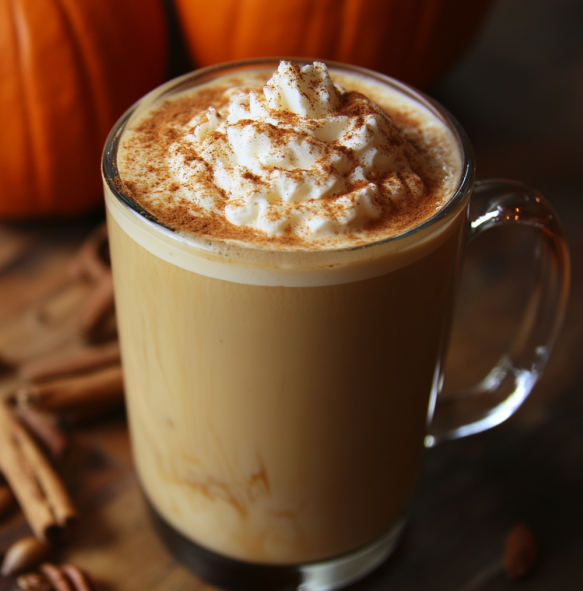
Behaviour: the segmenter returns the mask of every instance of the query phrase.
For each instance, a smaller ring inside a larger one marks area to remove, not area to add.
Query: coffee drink
[[[303,564],[335,557],[369,544],[399,524],[406,513],[419,472],[429,405],[446,339],[465,226],[465,198],[452,200],[463,175],[459,144],[454,132],[431,105],[410,97],[405,90],[359,72],[317,64],[304,66],[283,62],[275,74],[260,67],[216,73],[185,90],[181,85],[145,101],[124,126],[117,152],[117,190],[105,188],[131,437],[137,468],[146,496],[159,514],[185,537],[223,556],[260,564]]]

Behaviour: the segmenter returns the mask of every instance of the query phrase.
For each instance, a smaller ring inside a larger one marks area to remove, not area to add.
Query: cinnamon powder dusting
[[[136,201],[166,226],[212,239],[242,242],[261,248],[306,249],[335,248],[369,243],[402,233],[434,215],[450,196],[444,189],[446,177],[453,174],[435,159],[435,154],[445,150],[435,144],[440,139],[424,133],[420,119],[411,111],[390,109],[390,105],[382,105],[400,130],[384,140],[388,157],[394,157],[398,149],[405,153],[412,173],[405,177],[372,167],[367,178],[346,182],[342,190],[318,199],[319,210],[330,220],[341,220],[346,211],[337,198],[344,197],[354,200],[359,190],[365,190],[372,180],[381,188],[372,198],[372,205],[380,213],[357,229],[326,237],[313,236],[307,237],[293,231],[293,225],[284,226],[276,233],[268,233],[256,227],[229,222],[224,212],[229,198],[236,202],[238,196],[228,195],[212,180],[215,172],[202,155],[194,150],[191,144],[181,140],[184,134],[193,132],[193,118],[213,107],[219,119],[223,119],[232,96],[231,80],[199,89],[157,105],[123,135],[118,158],[120,176],[116,188]],[[318,147],[312,147],[312,133],[321,124],[319,119],[309,120],[308,129],[304,134],[292,134],[292,128],[307,121],[292,111],[278,111],[283,126],[278,127],[269,122],[255,123],[255,129],[269,137],[272,147],[280,147],[282,152],[292,136],[303,145],[309,157]],[[341,93],[340,103],[334,115],[356,118],[351,134],[367,134],[365,116],[378,114],[378,110],[354,90]],[[353,150],[332,140],[318,160],[319,170],[334,172],[334,164],[340,156],[355,170],[357,163]],[[186,183],[168,165],[169,153],[179,156],[182,162],[196,170]],[[206,206],[186,197],[184,190],[194,181],[199,193],[213,195],[213,207]],[[250,170],[241,172],[241,182],[251,187],[266,187],[263,178]],[[310,205],[310,200],[287,203],[289,215],[300,214]],[[286,177],[300,183],[306,171],[288,166],[285,170]],[[219,131],[210,131],[206,140],[220,146],[228,139]],[[281,209],[275,207],[264,215],[268,223],[276,223],[282,218]],[[397,199],[391,197],[390,187],[401,186],[407,198]],[[239,92],[255,90],[266,80],[258,76],[251,86],[242,87]],[[250,121],[242,118],[232,128],[243,134]],[[230,155],[216,150],[221,158],[228,159]]]

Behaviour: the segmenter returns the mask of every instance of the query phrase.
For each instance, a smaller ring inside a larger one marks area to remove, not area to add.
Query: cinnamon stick
[[[109,266],[105,260],[104,252],[107,248],[107,225],[104,223],[91,233],[81,247],[78,253],[72,262],[69,269],[70,275],[74,278],[84,278],[96,281],[100,280],[109,270]]]
[[[32,530],[37,538],[44,541],[54,539],[77,515],[71,500],[61,480],[29,434],[2,399],[0,403],[0,468],[18,501]]]
[[[67,441],[65,435],[50,419],[46,414],[34,408],[27,406],[22,406],[18,412],[18,417],[31,434],[48,449],[53,458],[57,459],[61,457],[66,446]]]
[[[93,372],[81,375],[62,378],[31,385],[16,392],[17,400],[20,406],[32,405],[49,412],[62,413],[81,411],[90,407],[110,409],[121,405],[123,401],[123,379],[121,365],[116,365],[98,369]]]
[[[40,566],[41,572],[46,576],[56,591],[76,591],[69,580],[64,573],[62,569],[55,565],[50,563],[45,563]]]
[[[76,324],[81,333],[90,338],[96,330],[108,312],[114,311],[114,299],[113,278],[111,272],[107,271],[99,280],[94,290],[82,307],[78,315]]]
[[[91,577],[84,571],[75,565],[69,564],[62,564],[61,568],[73,584],[76,591],[95,591],[95,585]]]
[[[120,344],[116,341],[100,346],[94,346],[70,353],[49,356],[38,360],[23,364],[19,369],[20,376],[31,381],[40,381],[65,375],[79,373],[88,372],[107,365],[120,364]]]

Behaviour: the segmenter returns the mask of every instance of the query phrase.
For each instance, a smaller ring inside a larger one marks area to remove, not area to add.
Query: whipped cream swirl
[[[306,237],[321,237],[357,231],[381,217],[391,202],[396,205],[404,199],[416,199],[425,192],[424,182],[410,166],[416,151],[403,137],[388,115],[360,93],[348,93],[333,83],[324,63],[302,66],[283,61],[262,91],[237,88],[227,91],[228,106],[218,110],[212,107],[194,117],[186,127],[186,132],[170,148],[170,168],[188,200],[204,211],[222,213],[231,224],[258,229],[272,236],[290,232]]]

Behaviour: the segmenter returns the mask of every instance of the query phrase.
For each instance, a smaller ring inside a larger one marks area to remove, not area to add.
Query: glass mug
[[[234,72],[278,68],[276,59],[255,59],[202,69],[169,82],[147,95],[121,118],[107,140],[102,162],[130,431],[137,472],[157,528],[173,553],[207,581],[226,588],[327,590],[342,587],[372,571],[392,552],[399,538],[421,466],[424,447],[487,429],[507,419],[525,399],[542,372],[565,310],[570,264],[557,215],[539,193],[513,181],[474,182],[473,151],[462,128],[441,106],[408,86],[366,69],[330,62],[329,70],[359,76],[402,93],[443,122],[456,139],[463,159],[460,183],[450,201],[429,219],[398,236],[360,247],[304,252],[258,250],[176,232],[164,226],[128,196],[118,191],[116,157],[119,141],[127,125],[157,101]],[[439,401],[442,367],[465,243],[492,226],[526,224],[539,230],[538,276],[517,338],[485,380],[465,395]]]

